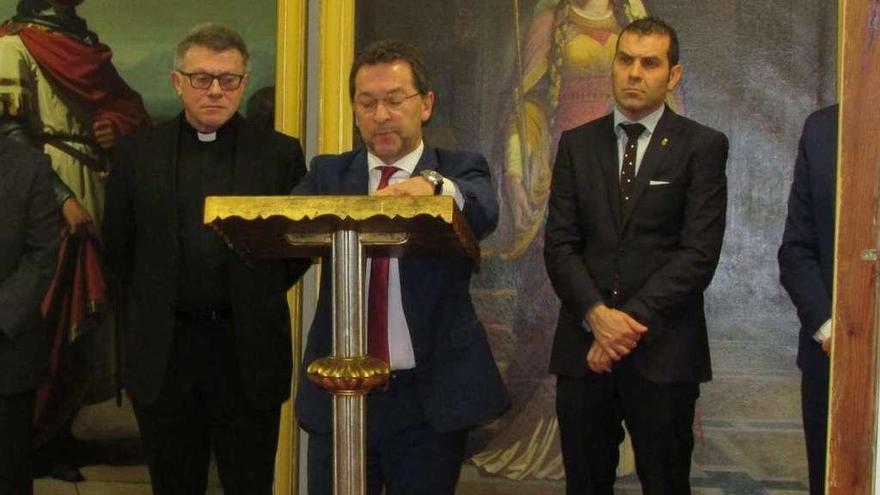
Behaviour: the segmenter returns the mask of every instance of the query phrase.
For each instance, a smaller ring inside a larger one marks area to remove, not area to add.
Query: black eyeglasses
[[[240,74],[224,73],[216,75],[203,72],[188,73],[180,70],[175,71],[185,76],[189,79],[191,86],[195,89],[204,90],[209,89],[212,85],[214,80],[217,80],[221,89],[225,91],[231,91],[239,88],[246,74]]]
[[[402,93],[392,93],[384,97],[377,98],[364,95],[357,96],[354,101],[355,105],[364,113],[371,114],[376,111],[380,102],[382,102],[387,110],[393,112],[399,111],[405,101],[421,94],[419,91],[410,95],[406,95]]]

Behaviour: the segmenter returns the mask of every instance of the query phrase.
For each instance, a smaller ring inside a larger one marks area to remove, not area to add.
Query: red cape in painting
[[[41,306],[46,323],[46,329],[50,344],[50,360],[46,378],[38,389],[34,420],[36,439],[47,438],[65,423],[76,410],[71,404],[78,405],[86,391],[89,369],[76,364],[79,360],[70,355],[73,342],[92,325],[98,325],[102,310],[106,307],[107,290],[101,266],[97,239],[91,234],[75,236],[65,232],[61,242],[56,273]]]
[[[9,22],[0,25],[0,36],[17,34],[27,49],[58,88],[73,99],[77,105],[90,115],[93,122],[106,119],[114,123],[120,134],[124,135],[149,124],[150,120],[139,94],[130,88],[118,73],[112,63],[112,50],[100,42],[90,45],[63,33],[55,32],[37,24]]]

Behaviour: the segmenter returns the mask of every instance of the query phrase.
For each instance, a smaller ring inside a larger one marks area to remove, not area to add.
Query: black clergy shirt
[[[216,131],[216,138],[212,141],[203,141],[192,126],[182,117],[177,154],[177,192],[179,257],[178,278],[178,309],[185,311],[225,308],[230,306],[229,285],[227,264],[233,254],[218,235],[203,223],[204,200],[209,195],[228,195],[232,190],[233,171],[235,164],[236,133],[240,117],[236,115]]]

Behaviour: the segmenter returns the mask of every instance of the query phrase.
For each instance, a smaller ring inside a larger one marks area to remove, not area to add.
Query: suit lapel
[[[619,233],[622,218],[619,188],[619,165],[617,141],[614,131],[613,115],[609,115],[604,118],[599,133],[599,138],[594,149],[596,159],[601,166],[609,207],[612,213],[612,217]]]
[[[154,149],[158,150],[160,182],[164,190],[155,192],[161,196],[165,191],[167,200],[159,202],[167,208],[165,215],[168,221],[168,227],[172,236],[176,239],[178,230],[177,187],[178,178],[177,169],[177,159],[180,128],[182,124],[183,113],[178,118],[156,128]],[[178,246],[176,242],[170,246],[173,253],[177,253]]]
[[[663,165],[670,155],[676,141],[675,136],[679,129],[679,120],[677,115],[667,106],[650,139],[649,143],[637,172],[631,198],[627,207],[623,209],[623,219],[622,224],[624,231],[635,208],[649,186],[651,178],[655,177],[655,172]]]
[[[342,178],[341,189],[340,193],[344,195],[363,195],[369,193],[369,174],[366,149],[361,149],[356,153],[344,175]]]
[[[422,154],[411,175],[412,177],[416,177],[424,170],[436,170],[439,165],[437,159],[437,155],[434,149],[426,145],[425,144]]]
[[[254,129],[247,124],[243,118],[236,114],[232,117],[237,120],[235,155],[232,172],[232,182],[229,189],[231,195],[257,195],[257,185],[255,178],[259,177],[256,173],[259,169],[257,160],[260,155],[261,149]]]

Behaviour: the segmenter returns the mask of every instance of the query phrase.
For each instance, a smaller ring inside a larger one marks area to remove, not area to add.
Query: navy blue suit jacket
[[[451,431],[473,426],[496,417],[508,407],[509,400],[492,355],[484,328],[477,318],[469,293],[469,285],[474,266],[473,260],[448,257],[404,257],[399,260],[403,309],[410,332],[416,361],[416,372],[422,408],[430,424],[438,431]],[[417,175],[421,170],[434,169],[455,183],[465,200],[463,212],[476,236],[481,240],[495,229],[498,219],[498,205],[486,160],[478,154],[434,149],[426,146],[413,174]],[[310,432],[327,433],[331,432],[332,412],[331,395],[305,379],[305,367],[314,360],[332,354],[332,313],[331,270],[323,270],[317,311],[309,333],[295,406],[297,416],[303,428]],[[368,168],[366,150],[359,150],[341,154],[315,157],[306,178],[293,190],[293,194],[310,195],[368,195]],[[323,266],[332,266],[328,258]]]
[[[788,204],[788,211],[782,243],[778,253],[781,283],[788,293],[797,310],[801,325],[797,365],[805,372],[828,373],[828,357],[812,336],[831,316],[834,252],[836,167],[838,122],[838,105],[832,105],[814,113],[806,120],[800,142]]]

